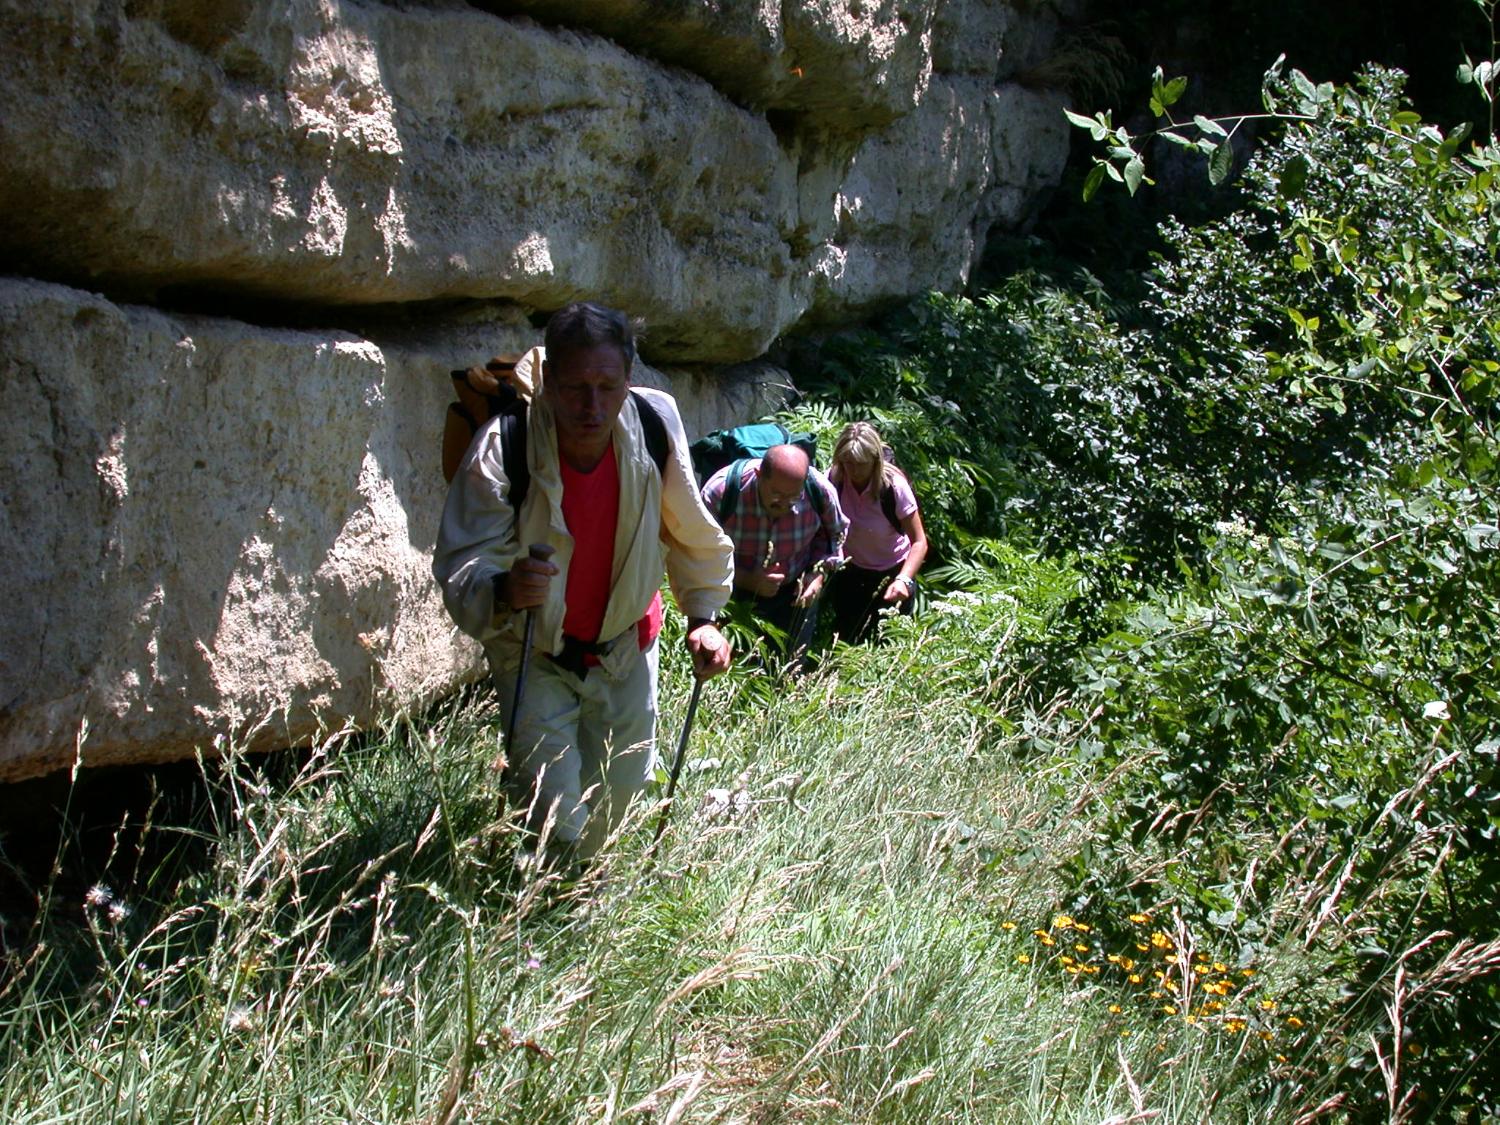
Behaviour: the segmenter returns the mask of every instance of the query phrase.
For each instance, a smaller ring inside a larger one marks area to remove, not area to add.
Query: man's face
[[[772,518],[779,519],[787,514],[798,497],[802,494],[804,487],[803,478],[775,470],[763,470],[758,476],[757,484],[761,505]]]
[[[628,372],[622,351],[614,345],[603,344],[584,349],[572,349],[546,359],[543,394],[555,417],[560,451],[573,457],[601,455],[608,446],[613,426],[628,393]]]

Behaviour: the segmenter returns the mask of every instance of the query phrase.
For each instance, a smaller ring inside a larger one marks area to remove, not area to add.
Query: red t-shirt
[[[619,474],[612,443],[594,470],[585,473],[572,469],[564,460],[560,465],[563,488],[562,508],[565,522],[575,542],[566,584],[564,632],[585,642],[597,642],[610,593],[616,530],[619,508]],[[659,591],[638,624],[639,648],[646,649],[660,631],[663,613]],[[587,657],[587,664],[597,663],[594,657]]]

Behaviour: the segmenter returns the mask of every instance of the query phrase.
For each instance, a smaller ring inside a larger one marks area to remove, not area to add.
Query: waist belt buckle
[[[561,651],[554,654],[549,654],[549,658],[558,666],[581,680],[585,678],[589,669],[585,659],[589,646],[575,637],[565,634]]]
[[[634,632],[633,626],[610,640],[601,642],[586,642],[572,635],[564,634],[562,651],[550,657],[558,666],[572,673],[580,679],[585,679],[591,667],[587,662],[587,657],[593,656],[601,667],[622,640]]]

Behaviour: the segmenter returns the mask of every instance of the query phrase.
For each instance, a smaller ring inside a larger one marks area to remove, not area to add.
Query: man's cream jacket
[[[518,521],[509,500],[509,484],[503,467],[499,419],[491,419],[478,433],[448,491],[432,569],[442,589],[445,605],[458,626],[483,644],[492,663],[501,670],[517,665],[524,632],[524,613],[495,612],[492,578],[508,569],[532,544],[547,543],[557,550],[552,560],[561,572],[552,579],[547,600],[536,612],[535,645],[554,654],[562,649],[565,587],[574,544],[561,511],[562,490],[554,419],[543,394],[536,393],[529,408],[527,455],[532,479]],[[660,476],[646,446],[636,404],[628,396],[613,429],[613,446],[619,470],[620,492],[611,592],[600,634],[601,641],[614,638],[639,621],[660,585],[664,567],[677,603],[688,617],[712,618],[728,602],[733,582],[733,546],[701,501],[689,457],[685,430],[673,398],[661,391],[637,388],[654,405],[666,426],[671,452]]]

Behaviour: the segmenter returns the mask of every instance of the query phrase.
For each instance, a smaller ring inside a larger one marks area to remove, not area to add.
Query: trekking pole
[[[789,668],[796,668],[804,663],[816,637],[808,636],[806,645],[799,650],[797,645],[809,616],[816,611],[828,588],[832,576],[825,573],[818,594],[801,607],[797,607],[791,620],[787,640],[787,659]]]
[[[686,750],[704,682],[703,677],[695,677],[695,682],[681,734],[678,741],[675,758],[670,770],[664,805],[658,820],[648,854],[653,854],[664,832],[670,810],[674,801],[675,792],[686,755]]]
[[[536,607],[526,609],[523,646],[518,668],[511,714],[506,735],[506,750],[508,754],[512,751],[519,713],[524,695],[524,689],[531,650],[533,644]],[[532,544],[528,551],[529,558],[547,563],[555,552],[555,548],[546,544]]]

